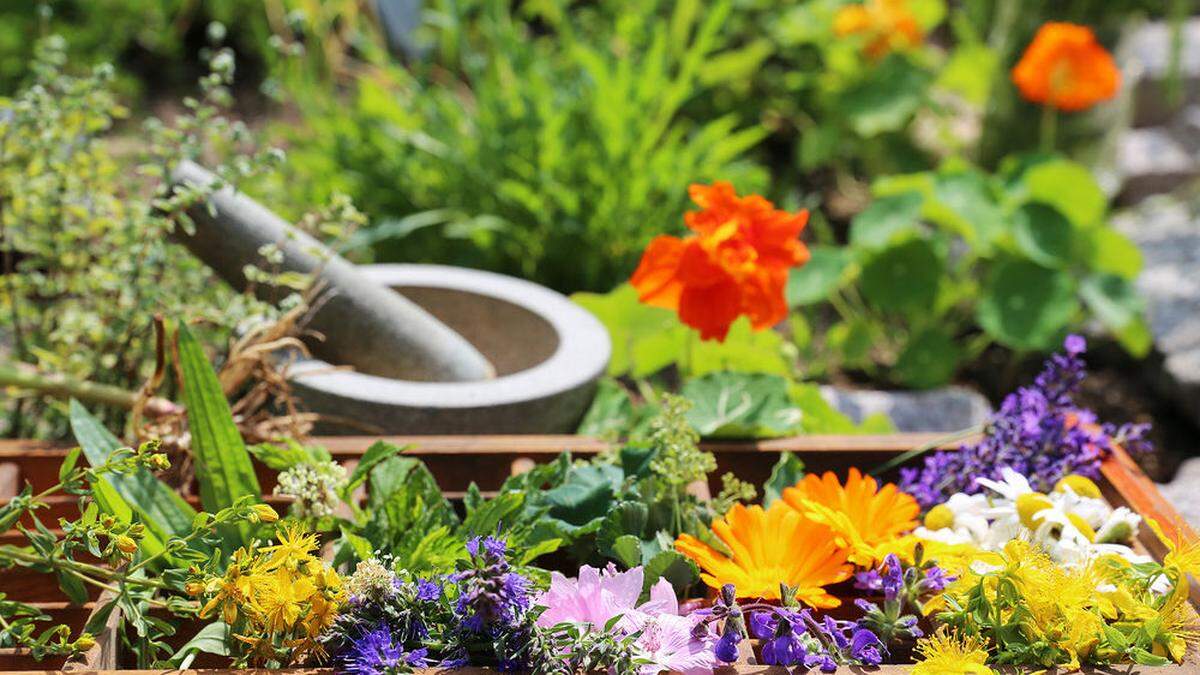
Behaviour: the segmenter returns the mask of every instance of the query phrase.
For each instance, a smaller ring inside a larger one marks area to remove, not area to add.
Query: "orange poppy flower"
[[[843,6],[834,16],[834,31],[837,36],[860,35],[867,37],[865,52],[873,58],[879,58],[891,52],[913,47],[919,45],[924,37],[923,31],[908,7],[906,0],[868,0],[864,3]]]
[[[787,307],[784,294],[789,268],[804,264],[809,258],[809,250],[797,239],[807,222],[807,210],[794,214],[776,210],[771,202],[757,195],[738,197],[730,183],[719,181],[710,186],[691,185],[688,193],[701,210],[685,214],[685,223],[695,233],[684,238],[663,235],[652,240],[631,280],[643,303],[677,311],[682,322],[700,331],[701,339],[724,340],[732,323],[741,315],[747,316],[756,330],[768,328],[787,318]]]
[[[841,602],[823,588],[848,579],[852,570],[846,563],[846,551],[835,544],[830,529],[804,517],[780,501],[767,508],[737,504],[722,518],[712,521],[712,531],[733,554],[730,558],[691,535],[681,534],[675,542],[676,549],[696,562],[702,570],[701,579],[710,587],[718,589],[727,584],[734,584],[739,598],[780,599],[780,583],[798,588],[797,599],[815,608],[837,607]]]
[[[917,526],[920,508],[915,498],[889,483],[880,488],[874,478],[862,474],[855,468],[851,468],[844,487],[833,472],[827,472],[822,476],[808,475],[794,486],[784,490],[782,496],[785,503],[811,519],[829,526],[834,532],[838,545],[849,549],[849,561],[867,568],[886,555],[885,548],[899,537]]]
[[[1086,109],[1101,101],[1112,98],[1118,90],[1121,76],[1112,56],[1098,42],[1090,28],[1069,23],[1048,22],[1041,27],[1012,72],[1012,79],[1024,98],[1032,102],[1049,105],[1064,111],[1077,111]]]

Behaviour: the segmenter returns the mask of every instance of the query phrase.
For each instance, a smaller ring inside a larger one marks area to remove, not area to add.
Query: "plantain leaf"
[[[257,499],[262,495],[250,457],[218,380],[200,345],[185,325],[181,323],[177,333],[178,358],[176,366],[185,402],[202,505],[206,511],[214,512],[232,505],[241,497],[251,496]],[[248,542],[249,528],[244,524],[235,529],[227,528],[222,532],[227,550]]]
[[[94,489],[98,502],[105,512],[127,522],[135,515],[147,528],[141,543],[142,552],[148,556],[157,554],[171,537],[186,535],[190,531],[196,512],[178,493],[159,480],[148,469],[140,467],[135,470],[120,474],[108,473],[99,477]],[[76,400],[72,399],[69,405],[69,414],[72,431],[88,463],[94,467],[104,464],[112,453],[124,445]]]

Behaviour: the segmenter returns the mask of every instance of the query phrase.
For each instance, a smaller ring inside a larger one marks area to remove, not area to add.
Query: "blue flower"
[[[860,628],[854,632],[851,642],[851,656],[865,665],[873,666],[882,663],[885,648],[879,638],[870,630]]]
[[[425,666],[427,662],[427,650],[423,648],[406,652],[401,644],[394,640],[391,629],[385,625],[363,634],[351,644],[349,649],[340,659],[342,670],[350,675],[384,675],[400,671],[400,668]]]
[[[419,578],[416,582],[416,600],[424,602],[431,602],[439,599],[442,591],[441,585],[435,581]]]
[[[714,644],[714,653],[717,659],[726,663],[732,663],[738,660],[739,654],[738,646],[741,640],[741,635],[734,631],[728,631]]]

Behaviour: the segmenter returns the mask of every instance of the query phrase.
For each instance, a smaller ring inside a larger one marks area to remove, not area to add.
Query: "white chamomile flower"
[[[985,478],[976,478],[977,483],[988,488],[1005,499],[1015,501],[1020,495],[1034,492],[1027,478],[1009,467],[1002,467],[1001,472],[1001,480],[997,481]]]
[[[1119,507],[1110,511],[1107,518],[1101,523],[1096,532],[1096,542],[1103,544],[1121,544],[1129,541],[1136,537],[1141,520],[1140,516],[1127,507]]]

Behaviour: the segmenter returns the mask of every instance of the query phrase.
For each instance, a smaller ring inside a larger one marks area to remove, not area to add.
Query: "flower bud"
[[[205,583],[194,581],[185,584],[184,589],[187,594],[191,596],[200,596],[205,590]]]
[[[74,649],[81,651],[86,651],[95,646],[96,642],[94,637],[90,633],[84,632],[78,637],[72,645]]]
[[[279,517],[272,507],[266,504],[255,504],[252,508],[253,515],[251,517],[252,521],[256,522],[260,521],[266,523],[272,523],[278,521]]]
[[[131,555],[138,550],[138,545],[136,541],[127,535],[118,535],[114,541],[116,548],[126,555]]]

